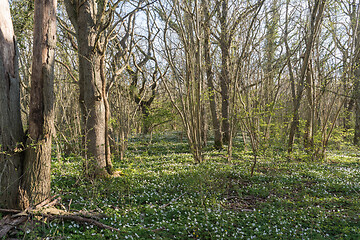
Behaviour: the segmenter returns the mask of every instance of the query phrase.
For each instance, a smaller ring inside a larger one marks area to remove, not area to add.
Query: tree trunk
[[[151,122],[149,120],[149,116],[150,112],[149,111],[149,107],[145,102],[141,102],[140,106],[142,114],[142,122],[143,120],[142,129],[142,133],[143,135],[147,135],[147,134],[151,133]]]
[[[201,127],[201,137],[202,143],[201,143],[203,147],[205,147],[207,146],[208,134],[208,125],[207,112],[205,106],[206,105],[201,105],[201,123],[200,121]]]
[[[313,44],[316,38],[319,31],[319,26],[321,23],[326,2],[321,0],[317,0],[314,4],[311,15],[311,20],[310,25],[309,34],[306,39],[306,46],[302,65],[300,75],[298,79],[298,88],[296,92],[296,96],[294,96],[293,103],[293,118],[290,127],[289,137],[288,144],[288,152],[291,153],[293,149],[293,145],[297,128],[299,124],[299,113],[304,87],[304,80],[308,71],[309,62],[313,48]],[[293,88],[293,96],[295,91]]]
[[[354,143],[355,145],[359,145],[360,143],[360,82],[360,74],[358,73],[359,75],[357,76],[356,77],[356,82],[354,87],[355,89],[355,103],[356,101],[355,108],[355,128],[354,139]],[[356,72],[360,72],[359,71],[358,69]],[[360,59],[357,61],[360,62]]]
[[[306,78],[306,86],[305,84],[306,96],[307,100],[306,109],[305,126],[304,133],[304,146],[306,151],[311,152],[312,152],[313,148],[313,137],[314,117],[314,106],[313,89],[312,70],[311,63],[309,63],[309,69]]]
[[[105,140],[105,153],[106,165],[106,169],[108,173],[113,174],[113,166],[111,160],[110,136],[109,126],[110,116],[110,109],[106,88],[107,80],[106,82],[105,69],[105,57],[104,54],[101,58],[100,67],[101,72],[102,88],[103,101],[105,109],[105,122],[104,120],[105,126],[105,132],[104,136]]]
[[[18,55],[8,1],[6,0],[0,0],[0,107],[1,111],[0,118],[0,207],[7,208],[19,208],[19,188],[22,171],[22,152],[23,130],[20,112],[20,93],[19,84],[18,61]]]
[[[90,29],[79,27],[79,31],[78,36],[79,40],[79,73],[80,95],[80,103],[82,108],[83,120],[83,126],[86,138],[85,146],[87,159],[87,167],[86,171],[90,178],[100,177],[107,174],[106,173],[105,135],[105,108],[101,91],[102,85],[100,77],[100,55],[93,51],[93,47],[91,47],[95,40],[95,35],[86,37],[87,35],[82,32]]]
[[[220,81],[222,104],[221,108],[222,112],[222,122],[223,142],[228,145],[230,138],[230,130],[229,113],[230,109],[229,100],[229,94],[230,76],[229,71],[230,49],[229,32],[227,27],[228,7],[227,1],[222,1],[222,10],[220,18],[221,32],[220,40],[221,58],[221,68]]]
[[[353,70],[354,82],[354,90],[353,88],[354,94],[353,92],[355,107],[355,122],[354,137],[353,141],[355,145],[359,145],[360,143],[360,28],[360,17],[356,15],[356,19],[355,21],[356,25],[357,26],[353,27],[355,36],[355,51],[354,56],[355,58]]]
[[[86,158],[85,168],[85,172],[90,178],[105,177],[108,173],[106,169],[111,169],[111,164],[106,156],[110,156],[110,150],[107,146],[106,136],[106,101],[103,89],[105,83],[101,80],[101,60],[103,54],[99,47],[105,45],[99,29],[101,24],[97,15],[98,7],[98,3],[94,1],[83,1],[80,5],[75,1],[66,0],[65,2],[68,15],[77,34],[79,62],[79,79],[80,95],[79,99],[83,117],[83,125],[85,154]]]
[[[213,81],[214,75],[212,69],[212,65],[210,51],[210,16],[208,8],[208,2],[204,0],[202,2],[202,6],[204,9],[205,18],[204,27],[204,54],[206,71],[206,75],[208,87],[209,97],[210,108],[212,120],[214,135],[214,148],[218,150],[222,149],[222,139],[220,123],[217,113],[216,93]]]
[[[35,0],[34,25],[34,36],[33,51],[30,102],[28,148],[25,153],[24,174],[23,186],[25,191],[25,195],[32,206],[46,199],[50,193],[50,188],[51,176],[50,172],[51,166],[51,146],[53,130],[54,116],[54,56],[56,45],[56,0],[43,1],[39,0]]]

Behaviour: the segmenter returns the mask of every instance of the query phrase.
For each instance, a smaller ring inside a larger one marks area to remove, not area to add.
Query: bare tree
[[[299,122],[299,111],[303,94],[305,83],[306,76],[309,70],[309,63],[311,58],[311,54],[313,50],[314,41],[318,35],[321,23],[323,17],[324,9],[326,2],[321,0],[316,0],[311,10],[310,21],[308,32],[306,39],[306,43],[305,50],[303,54],[303,60],[301,70],[296,83],[294,78],[293,71],[290,61],[290,55],[291,55],[287,40],[285,42],[287,50],[288,60],[288,65],[290,74],[290,78],[292,87],[293,99],[293,118],[291,122],[289,135],[288,142],[288,153],[292,152],[295,135]],[[287,32],[284,38],[287,39]],[[288,8],[289,1],[287,1],[287,6]],[[295,85],[298,86],[296,91]]]
[[[223,144],[222,141],[221,126],[218,115],[217,111],[216,92],[214,84],[214,78],[213,63],[211,57],[211,21],[211,14],[209,8],[210,2],[206,0],[202,0],[201,5],[204,12],[204,26],[203,24],[204,32],[204,41],[203,45],[204,49],[204,55],[205,65],[206,77],[208,88],[209,99],[211,116],[212,118],[212,122],[214,134],[214,145],[215,149],[221,149]]]
[[[165,52],[165,58],[169,65],[171,70],[171,76],[166,78],[161,74],[164,84],[173,105],[177,110],[182,120],[186,133],[191,151],[193,155],[195,162],[198,163],[203,161],[202,148],[203,144],[201,130],[201,107],[204,101],[202,97],[204,93],[203,82],[203,70],[202,72],[203,60],[202,54],[203,46],[203,42],[202,31],[200,22],[201,18],[201,7],[198,1],[189,2],[185,1],[173,1],[168,4],[173,5],[169,13],[163,4],[158,12],[165,23],[165,28],[163,32],[163,37]],[[169,36],[176,37],[175,41]],[[174,41],[176,45],[173,47]]]

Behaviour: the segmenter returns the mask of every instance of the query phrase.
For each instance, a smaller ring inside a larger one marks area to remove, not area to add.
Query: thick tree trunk
[[[23,130],[20,112],[20,92],[19,85],[18,62],[18,55],[16,50],[16,46],[13,28],[8,1],[6,0],[0,0],[0,107],[1,111],[0,118],[0,207],[7,208],[19,208],[19,188],[22,171],[22,155],[21,151],[23,147],[21,144],[23,140]]]
[[[85,145],[87,160],[87,173],[91,178],[100,177],[107,175],[106,165],[105,116],[105,105],[103,100],[102,83],[100,72],[100,68],[101,54],[98,52],[96,44],[100,44],[100,42],[96,43],[97,37],[96,14],[96,3],[91,1],[85,1],[79,7],[77,13],[77,31],[79,62],[80,105],[82,106],[82,111],[84,123],[83,125],[86,138]]]
[[[68,0],[65,0],[66,10],[72,24],[77,34],[79,62],[79,83],[80,91],[79,100],[82,111],[83,121],[84,146],[85,150],[85,173],[91,178],[103,177],[112,172],[111,158],[108,136],[107,121],[109,117],[109,108],[106,96],[105,88],[106,84],[104,70],[101,65],[102,60],[105,48],[104,40],[100,31],[102,24],[102,18],[97,14],[103,14],[102,10],[102,5],[97,3],[97,1],[85,1],[81,2]]]
[[[36,204],[46,199],[50,193],[50,188],[51,176],[50,172],[51,166],[51,146],[53,130],[54,114],[54,88],[53,84],[54,80],[54,59],[56,44],[56,0],[43,1],[39,0],[35,0],[34,27],[34,36],[33,51],[32,68],[30,102],[28,147],[25,153],[24,172],[24,178],[23,185],[25,192],[25,197],[27,197],[31,205]]]

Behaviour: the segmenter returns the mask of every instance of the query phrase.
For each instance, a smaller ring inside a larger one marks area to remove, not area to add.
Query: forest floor
[[[81,210],[92,211],[104,214],[100,222],[120,230],[119,232],[102,229],[92,225],[60,220],[55,220],[47,223],[41,222],[36,227],[17,233],[21,239],[217,239],[360,239],[360,153],[354,149],[346,151],[342,149],[328,152],[326,162],[312,162],[301,159],[289,162],[280,151],[273,150],[267,157],[260,158],[252,177],[251,173],[252,157],[250,152],[245,151],[240,141],[236,141],[232,162],[228,163],[225,157],[226,151],[217,151],[210,148],[205,149],[206,162],[195,165],[189,152],[187,142],[180,142],[176,134],[164,136],[155,136],[150,144],[149,139],[133,138],[129,140],[129,148],[123,161],[114,159],[114,165],[117,171],[116,177],[90,182],[82,176],[82,164],[78,157],[69,157],[59,161],[53,160],[52,188],[54,194],[61,196],[64,207],[71,211]]]

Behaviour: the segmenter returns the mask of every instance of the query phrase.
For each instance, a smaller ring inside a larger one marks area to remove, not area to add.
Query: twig
[[[12,214],[16,214],[22,212],[20,210],[12,209],[4,209],[0,208],[0,212],[3,213]]]
[[[47,215],[42,214],[41,216],[46,217],[50,220],[57,219],[74,221],[82,223],[88,223],[96,226],[100,228],[107,229],[113,231],[115,231],[120,233],[123,232],[118,229],[102,223],[93,219],[85,218],[80,216],[72,215]]]
[[[35,209],[39,209],[43,207],[46,207],[50,205],[52,206],[56,204],[57,203],[52,204],[53,202],[50,203],[50,201],[54,198],[58,196],[59,195],[55,195],[51,196],[35,206]],[[56,200],[60,198],[61,199],[59,196]]]

